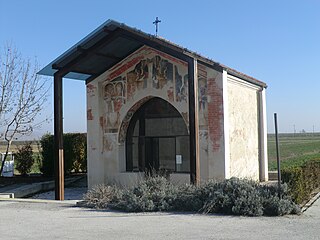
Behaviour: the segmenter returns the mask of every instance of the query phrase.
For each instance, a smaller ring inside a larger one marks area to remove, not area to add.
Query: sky
[[[13,43],[21,52],[25,58],[37,58],[42,68],[107,20],[112,19],[151,34],[155,34],[155,27],[152,23],[157,16],[161,21],[159,28],[159,35],[173,42],[237,70],[267,83],[267,110],[268,132],[274,132],[273,113],[277,112],[278,116],[279,132],[293,132],[295,127],[296,131],[320,132],[320,79],[319,75],[320,63],[320,0],[306,0],[302,1],[292,0],[244,0],[240,1],[232,0],[219,1],[215,0],[181,1],[143,1],[67,0],[44,1],[40,0],[0,0],[0,49],[8,42]],[[64,132],[86,132],[86,96],[85,83],[80,81],[64,79]],[[35,132],[33,136],[40,136],[44,133],[53,131],[53,121],[45,124]],[[43,114],[53,119],[52,88],[48,103]],[[44,78],[48,85],[52,83],[53,78]]]

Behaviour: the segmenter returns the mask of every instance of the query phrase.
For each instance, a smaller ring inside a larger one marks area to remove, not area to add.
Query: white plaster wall
[[[260,112],[259,110],[260,116],[260,129],[259,127],[260,135],[260,181],[268,181],[268,161],[267,140],[267,125],[266,104],[266,90],[265,88],[260,91],[259,90]]]
[[[99,122],[99,97],[98,84],[96,80],[87,85],[87,146],[88,152],[87,150],[88,168],[88,187],[91,188],[95,185],[103,183],[105,182],[104,168],[105,162],[104,164],[101,148],[102,143],[100,139],[102,138],[102,133]]]
[[[176,185],[178,185],[189,184],[190,182],[190,174],[186,173],[173,173],[171,174],[170,175],[170,182]]]
[[[138,182],[144,179],[144,173],[140,172],[122,172],[120,173],[114,174],[112,178],[109,177],[108,180],[108,184],[115,184],[119,186],[127,187],[131,187],[136,186]]]
[[[247,178],[255,180],[259,180],[259,104],[258,88],[252,84],[246,83],[232,76],[228,76],[228,81],[227,85],[228,91],[228,112],[229,130],[229,134],[230,164],[230,176],[242,178]]]

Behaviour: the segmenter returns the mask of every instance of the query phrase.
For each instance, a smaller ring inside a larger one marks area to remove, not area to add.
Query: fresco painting
[[[200,64],[199,63],[197,67],[198,71],[198,92],[199,120],[200,129],[202,130],[207,129],[208,119],[208,96],[207,89],[208,75],[207,68],[204,66]]]
[[[114,80],[110,82],[107,83],[104,87],[104,92],[105,110],[106,114],[105,115],[105,120],[106,118],[104,129],[107,134],[108,133],[117,132],[120,123],[120,119],[119,112],[123,104],[125,104],[126,99],[125,94],[126,83],[125,82],[121,77],[119,77]]]
[[[102,83],[103,89],[104,105],[104,119],[103,124],[104,133],[115,133],[119,132],[119,139],[123,139],[126,132],[126,125],[128,125],[130,118],[126,121],[128,114],[125,114],[124,119],[121,121],[121,111],[125,105],[131,105],[138,101],[141,96],[147,97],[151,95],[156,96],[160,96],[176,106],[177,108],[182,107],[181,112],[187,124],[188,122],[187,112],[188,106],[188,86],[187,63],[161,52],[148,47],[144,46],[125,60],[109,70],[104,82]],[[130,108],[129,112],[134,111]]]
[[[141,60],[138,64],[136,64],[133,70],[127,73],[127,81],[128,79],[127,92],[128,98],[131,99],[136,91],[147,88],[147,81],[149,76],[149,72],[148,67],[147,60],[143,59],[145,60]]]
[[[173,87],[173,64],[157,55],[151,60],[152,64],[152,77],[153,87],[157,89],[161,89],[166,85],[172,85],[172,89]]]
[[[181,102],[182,101],[187,102],[188,96],[188,77],[187,73],[183,78],[179,73],[178,67],[176,65],[175,68],[175,77],[176,95],[176,100],[177,102]]]

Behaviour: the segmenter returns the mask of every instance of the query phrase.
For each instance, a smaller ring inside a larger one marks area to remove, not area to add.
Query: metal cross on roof
[[[159,17],[156,17],[156,20],[152,23],[156,25],[156,32],[155,36],[158,36],[158,24],[162,21],[157,18]]]

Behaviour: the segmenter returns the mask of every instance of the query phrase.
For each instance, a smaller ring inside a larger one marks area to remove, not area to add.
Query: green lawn
[[[295,134],[295,136],[292,134],[280,134],[279,139],[280,156],[281,164],[281,168],[285,168],[295,166],[301,166],[307,161],[320,158],[320,134],[316,133],[318,134],[311,135],[313,134],[306,135],[308,134]],[[276,165],[276,151],[275,138],[273,134],[268,135],[268,150],[269,166],[269,170],[276,170],[277,166]]]

